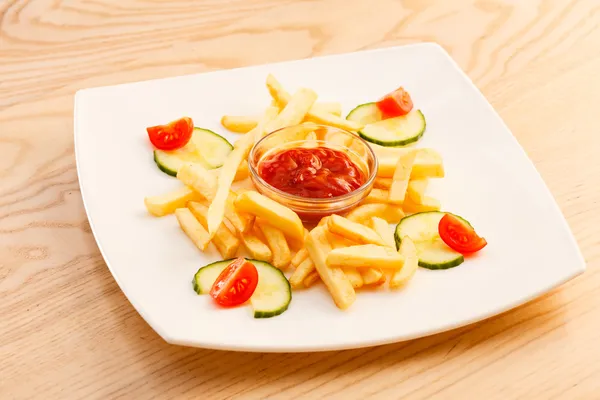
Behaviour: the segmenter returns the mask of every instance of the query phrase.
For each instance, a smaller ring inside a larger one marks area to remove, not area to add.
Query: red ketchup
[[[288,194],[310,198],[331,198],[341,196],[358,189],[366,180],[365,174],[344,152],[325,147],[318,147],[314,148],[295,148],[282,150],[266,156],[258,165],[258,174],[270,185]]]

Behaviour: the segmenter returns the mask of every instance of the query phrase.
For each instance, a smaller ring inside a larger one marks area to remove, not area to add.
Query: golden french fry
[[[263,234],[273,254],[273,260],[272,264],[279,269],[283,269],[289,266],[291,259],[291,252],[287,242],[282,231],[269,225],[265,220],[257,220],[255,223]]]
[[[250,254],[253,259],[269,262],[273,261],[272,260],[273,254],[269,247],[260,239],[255,230],[245,232],[241,233],[240,236],[242,242]]]
[[[383,272],[380,268],[358,268],[364,283],[364,285],[379,285],[385,283],[385,276]]]
[[[373,188],[367,197],[363,200],[361,204],[382,203],[388,203],[389,193],[389,191],[383,189]]]
[[[160,195],[147,197],[144,199],[144,203],[149,213],[158,217],[174,213],[176,209],[185,207],[189,201],[198,201],[202,199],[201,195],[187,186],[184,186],[176,190]]]
[[[238,211],[245,212],[268,221],[273,227],[277,228],[294,240],[303,241],[305,232],[302,222],[295,212],[283,205],[257,192],[246,192],[239,195],[235,201],[235,206]]]
[[[322,226],[313,229],[307,238],[306,244],[309,254],[315,265],[316,269],[331,295],[337,307],[341,309],[346,309],[352,305],[356,298],[356,293],[348,278],[340,268],[329,268],[326,262],[327,254],[332,250],[325,234],[326,228]]]
[[[200,250],[204,251],[207,247],[211,239],[208,233],[200,223],[194,216],[188,208],[179,208],[175,210],[175,214],[181,228],[192,241]]]
[[[260,117],[250,116],[234,116],[226,115],[221,118],[221,123],[224,127],[230,131],[238,133],[246,133],[252,130],[258,125]]]
[[[234,178],[233,182],[236,182],[243,181],[249,178],[249,170],[248,163],[244,161],[242,161],[240,165],[239,165]],[[217,180],[219,176],[221,171],[221,168],[215,168],[217,169],[213,169],[209,170],[209,173],[213,175]]]
[[[389,191],[390,188],[392,183],[392,178],[386,178],[376,177],[374,181],[374,188],[377,188],[383,190]]]
[[[322,109],[321,110],[316,102],[305,116],[306,120],[315,123],[337,127],[342,129],[356,131],[363,127],[362,125],[354,121],[345,120],[335,114],[329,113]],[[273,99],[277,102],[280,107],[286,106],[291,99],[288,92],[283,87],[276,79],[273,75],[269,74],[266,84],[269,91]]]
[[[217,182],[217,191],[209,207],[208,220],[208,225],[209,235],[213,236],[225,217],[226,205],[226,200],[229,195],[231,186],[237,173],[238,168],[243,161],[245,161],[247,156],[255,142],[255,136],[262,133],[262,127],[267,123],[272,114],[265,113],[257,127],[253,129],[236,142],[233,150],[228,156],[220,170]]]
[[[434,178],[442,178],[445,174],[442,157],[437,151],[429,148],[419,149],[411,174],[411,179]]]
[[[389,202],[395,204],[402,204],[406,195],[412,169],[418,152],[415,150],[399,157],[395,172],[394,171],[393,180],[389,193]]]
[[[393,289],[399,288],[405,285],[414,275],[418,267],[418,259],[417,250],[412,240],[408,236],[402,237],[402,239],[399,251],[404,258],[404,263],[402,268],[394,273],[391,278],[388,286]]]
[[[266,134],[287,126],[296,125],[302,122],[315,101],[317,97],[316,93],[310,89],[304,88],[300,88],[290,99],[290,100],[276,118],[266,124]]]
[[[393,269],[396,270],[401,268],[405,259],[394,249],[384,246],[379,246],[371,244],[367,244],[334,249],[328,254],[326,261],[328,266],[333,267],[347,268],[356,267],[363,267]]]
[[[330,232],[339,235],[357,243],[382,245],[382,247],[386,245],[385,241],[373,230],[368,227],[340,216],[333,214],[328,220],[327,227]]]
[[[302,248],[297,252],[291,260],[291,265],[295,266],[293,267],[298,267],[307,257],[308,259],[308,252],[306,248]]]
[[[376,231],[386,244],[389,247],[395,248],[394,234],[387,221],[379,217],[375,216],[371,218],[371,226],[374,231]]]
[[[312,109],[306,116],[306,121],[313,122],[318,124],[331,126],[350,131],[357,131],[361,129],[363,125],[355,121],[347,120],[335,115]]]
[[[424,196],[422,200],[421,204],[414,203],[411,199],[406,200],[402,206],[405,212],[410,213],[415,213],[429,211],[439,211],[441,207],[439,200],[429,196]]]
[[[424,178],[422,179],[418,179],[410,180],[408,184],[407,191],[407,195],[409,198],[409,200],[417,204],[422,204],[428,184],[428,179]]]
[[[304,281],[311,273],[315,271],[315,266],[311,258],[307,256],[307,258],[302,261],[295,270],[290,277],[289,281],[292,288],[298,288],[302,287]]]
[[[435,150],[427,148],[418,149],[418,151],[413,166],[410,177],[411,179],[434,178],[440,178],[444,176],[444,170],[442,158]],[[378,166],[377,177],[382,178],[392,178],[396,169],[399,157],[407,153],[416,150],[411,148],[396,149],[394,153],[388,153],[378,154]]]
[[[338,235],[328,230],[326,232],[326,236],[329,243],[333,249],[346,247],[351,246],[355,244],[353,241],[345,237]],[[359,288],[363,286],[363,280],[361,275],[356,268],[346,268],[342,270],[346,275],[352,286],[355,289]],[[326,219],[329,221],[331,220],[331,216]]]
[[[238,195],[231,191],[225,202],[225,216],[233,226],[237,232],[246,232],[252,229],[254,221],[254,216],[246,213],[241,212],[235,208],[235,202],[238,196]]]
[[[390,204],[382,204],[374,203],[372,204],[365,204],[358,207],[351,211],[346,217],[348,219],[355,222],[363,223],[375,216],[382,218],[389,223],[397,223],[404,217],[404,213],[401,208]]]
[[[317,271],[316,270],[312,272],[304,279],[303,283],[306,288],[313,286],[316,283],[321,280],[319,275]]]
[[[180,167],[177,174],[177,177],[181,182],[190,187],[202,195],[202,196],[210,201],[214,198],[215,193],[217,189],[217,179],[212,173],[200,164],[188,163]]]
[[[234,257],[238,250],[240,245],[240,241],[227,227],[224,223],[222,223],[212,240],[220,254],[224,259],[228,259]],[[208,207],[206,205],[196,202],[189,202],[187,207],[188,207],[196,219],[206,228],[207,222]]]

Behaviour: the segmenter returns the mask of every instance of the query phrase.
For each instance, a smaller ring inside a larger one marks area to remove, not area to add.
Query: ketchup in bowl
[[[362,186],[366,180],[365,173],[342,151],[326,147],[318,147],[310,148],[297,147],[277,151],[264,157],[258,165],[258,173],[262,179],[270,185],[288,194],[309,198],[332,198],[341,196],[351,192]]]

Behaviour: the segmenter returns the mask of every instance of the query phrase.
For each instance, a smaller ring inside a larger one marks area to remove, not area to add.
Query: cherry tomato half
[[[231,307],[239,305],[245,302],[251,297],[255,290],[258,283],[258,273],[256,267],[250,262],[245,259],[240,257],[235,260],[222,271],[213,285],[210,291],[211,297],[220,305],[226,307]]]
[[[452,249],[463,254],[477,252],[487,245],[487,241],[478,235],[472,227],[459,218],[450,214],[446,214],[441,219],[438,226],[439,234],[443,241]]]
[[[378,108],[382,113],[384,119],[407,115],[413,108],[413,103],[409,93],[401,87],[396,90],[386,95],[376,103]]]
[[[194,126],[191,118],[187,117],[182,118],[165,125],[160,125],[146,128],[151,142],[157,149],[164,150],[173,150],[178,149],[186,145],[189,141],[192,135]]]

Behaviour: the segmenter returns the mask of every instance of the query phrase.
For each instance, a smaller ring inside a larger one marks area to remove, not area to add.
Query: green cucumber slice
[[[385,119],[365,125],[358,133],[364,139],[368,141],[382,146],[393,147],[404,146],[414,142],[418,141],[423,134],[426,128],[426,121],[423,113],[419,110],[414,110],[403,116]]]
[[[208,169],[213,169],[221,167],[229,154],[233,150],[233,146],[223,137],[209,130],[195,127],[189,142],[184,147],[172,151],[154,150],[154,160],[160,170],[171,176],[176,176],[178,171],[181,166],[187,163],[198,163]]]
[[[257,269],[259,277],[259,281],[254,293],[250,299],[254,312],[254,318],[269,318],[280,314],[287,310],[291,301],[291,287],[286,277],[279,269],[264,261],[254,260],[249,260],[254,264]],[[220,274],[234,259],[230,259],[209,264],[199,269],[195,275],[193,281],[194,290],[199,294],[208,294],[212,286]]]
[[[419,258],[419,266],[429,269],[446,269],[456,267],[465,261],[463,255],[455,251],[446,245],[440,237],[438,228],[439,222],[446,213],[438,211],[431,211],[417,213],[403,218],[396,227],[394,236],[397,249],[399,249],[403,237],[408,236],[414,242]],[[467,221],[460,217],[456,216],[464,221],[470,225]]]
[[[360,123],[361,125],[365,125],[377,122],[382,120],[382,113],[374,102],[359,105],[352,110],[350,112],[345,119]]]

